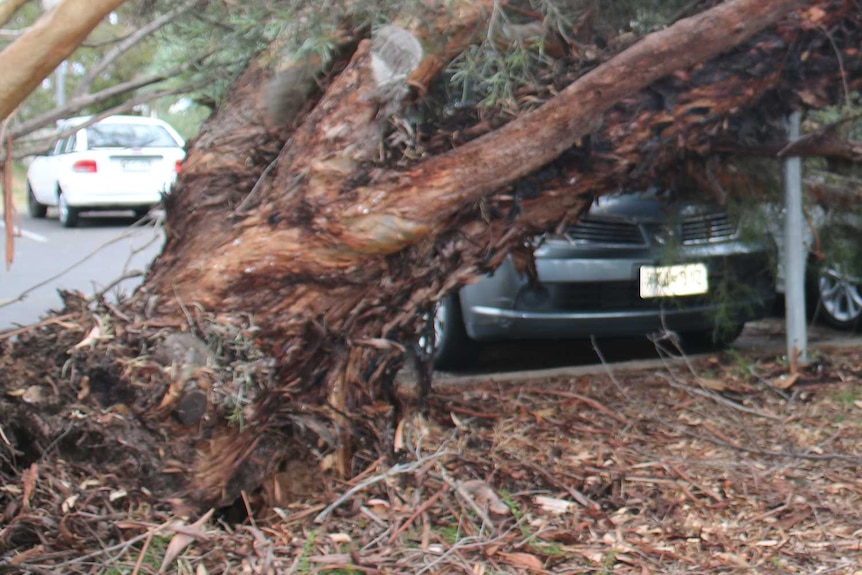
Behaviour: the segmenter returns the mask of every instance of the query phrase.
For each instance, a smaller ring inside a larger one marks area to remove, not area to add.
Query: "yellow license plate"
[[[708,292],[708,276],[706,264],[701,263],[666,266],[641,266],[640,271],[640,298],[670,297],[703,294]]]

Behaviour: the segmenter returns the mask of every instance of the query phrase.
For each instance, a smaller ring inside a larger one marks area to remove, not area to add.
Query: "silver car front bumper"
[[[508,339],[557,339],[639,335],[663,329],[679,331],[705,331],[715,327],[718,316],[724,321],[740,323],[762,317],[773,303],[774,283],[768,252],[761,245],[738,242],[727,242],[719,244],[687,246],[678,253],[675,263],[704,262],[709,270],[710,290],[706,295],[669,298],[641,299],[638,292],[639,271],[642,266],[661,265],[654,250],[646,249],[615,250],[612,258],[607,250],[581,250],[550,246],[537,252],[536,265],[539,282],[531,286],[529,280],[518,273],[511,261],[507,261],[491,275],[474,284],[466,286],[459,293],[466,331],[471,338],[481,341]]]

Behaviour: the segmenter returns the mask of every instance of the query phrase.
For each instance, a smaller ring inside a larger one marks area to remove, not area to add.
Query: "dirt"
[[[171,437],[183,424],[151,426],[139,406],[157,410],[165,392],[131,377],[116,366],[143,365],[141,350],[123,346],[136,338],[111,331],[114,357],[97,354],[74,360],[84,338],[97,336],[76,315],[73,311],[32,333],[0,336],[0,573],[169,573],[862,573],[862,481],[859,477],[862,430],[862,352],[856,347],[821,348],[803,369],[792,375],[781,355],[745,350],[690,358],[674,357],[638,369],[562,370],[496,377],[438,378],[426,414],[413,408],[397,428],[393,458],[378,458],[369,450],[355,453],[365,470],[347,482],[326,473],[327,456],[314,463],[291,461],[230,508],[190,512],[177,502],[184,454],[171,453]],[[86,393],[73,373],[72,368],[88,372]]]

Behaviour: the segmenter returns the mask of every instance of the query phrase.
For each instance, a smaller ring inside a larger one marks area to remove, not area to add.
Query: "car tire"
[[[77,226],[79,222],[79,209],[68,205],[65,199],[64,194],[60,193],[58,199],[58,215],[61,225],[66,228],[73,228]]]
[[[467,334],[461,309],[460,301],[457,295],[451,294],[438,303],[432,319],[434,343],[432,354],[435,369],[445,371],[455,371],[467,369],[475,365],[478,359],[480,345]]]
[[[842,272],[839,266],[823,266],[817,268],[811,277],[808,288],[812,313],[814,318],[830,326],[844,330],[857,330],[862,322],[862,281]]]
[[[46,217],[48,208],[46,205],[39,203],[36,199],[29,182],[27,182],[26,187],[27,192],[28,212],[31,217],[35,219],[43,219]]]

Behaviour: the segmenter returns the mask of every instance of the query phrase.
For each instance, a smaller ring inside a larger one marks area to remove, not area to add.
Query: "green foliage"
[[[296,573],[308,573],[310,568],[310,557],[314,550],[318,534],[314,529],[308,535],[304,543],[302,551],[297,563]]]
[[[460,94],[461,104],[467,104],[478,101],[489,107],[497,106],[516,110],[518,106],[516,95],[518,87],[534,82],[532,74],[542,55],[535,48],[521,43],[507,53],[494,50],[486,54],[482,46],[474,46],[459,55],[452,63],[451,83]]]
[[[611,0],[604,2],[599,2],[595,4],[598,14],[598,20],[607,27],[617,31],[631,30],[639,34],[646,34],[666,26],[679,17],[688,15],[692,7],[692,0]]]
[[[610,575],[614,572],[614,567],[617,561],[617,554],[618,554],[616,550],[609,550],[603,557],[601,561],[600,567],[598,572],[603,575]]]
[[[846,408],[853,408],[860,399],[860,394],[862,391],[856,386],[850,386],[848,385],[843,387],[831,395],[834,402]]]
[[[462,536],[460,528],[456,525],[443,525],[436,528],[436,531],[441,540],[448,545],[454,545]]]

